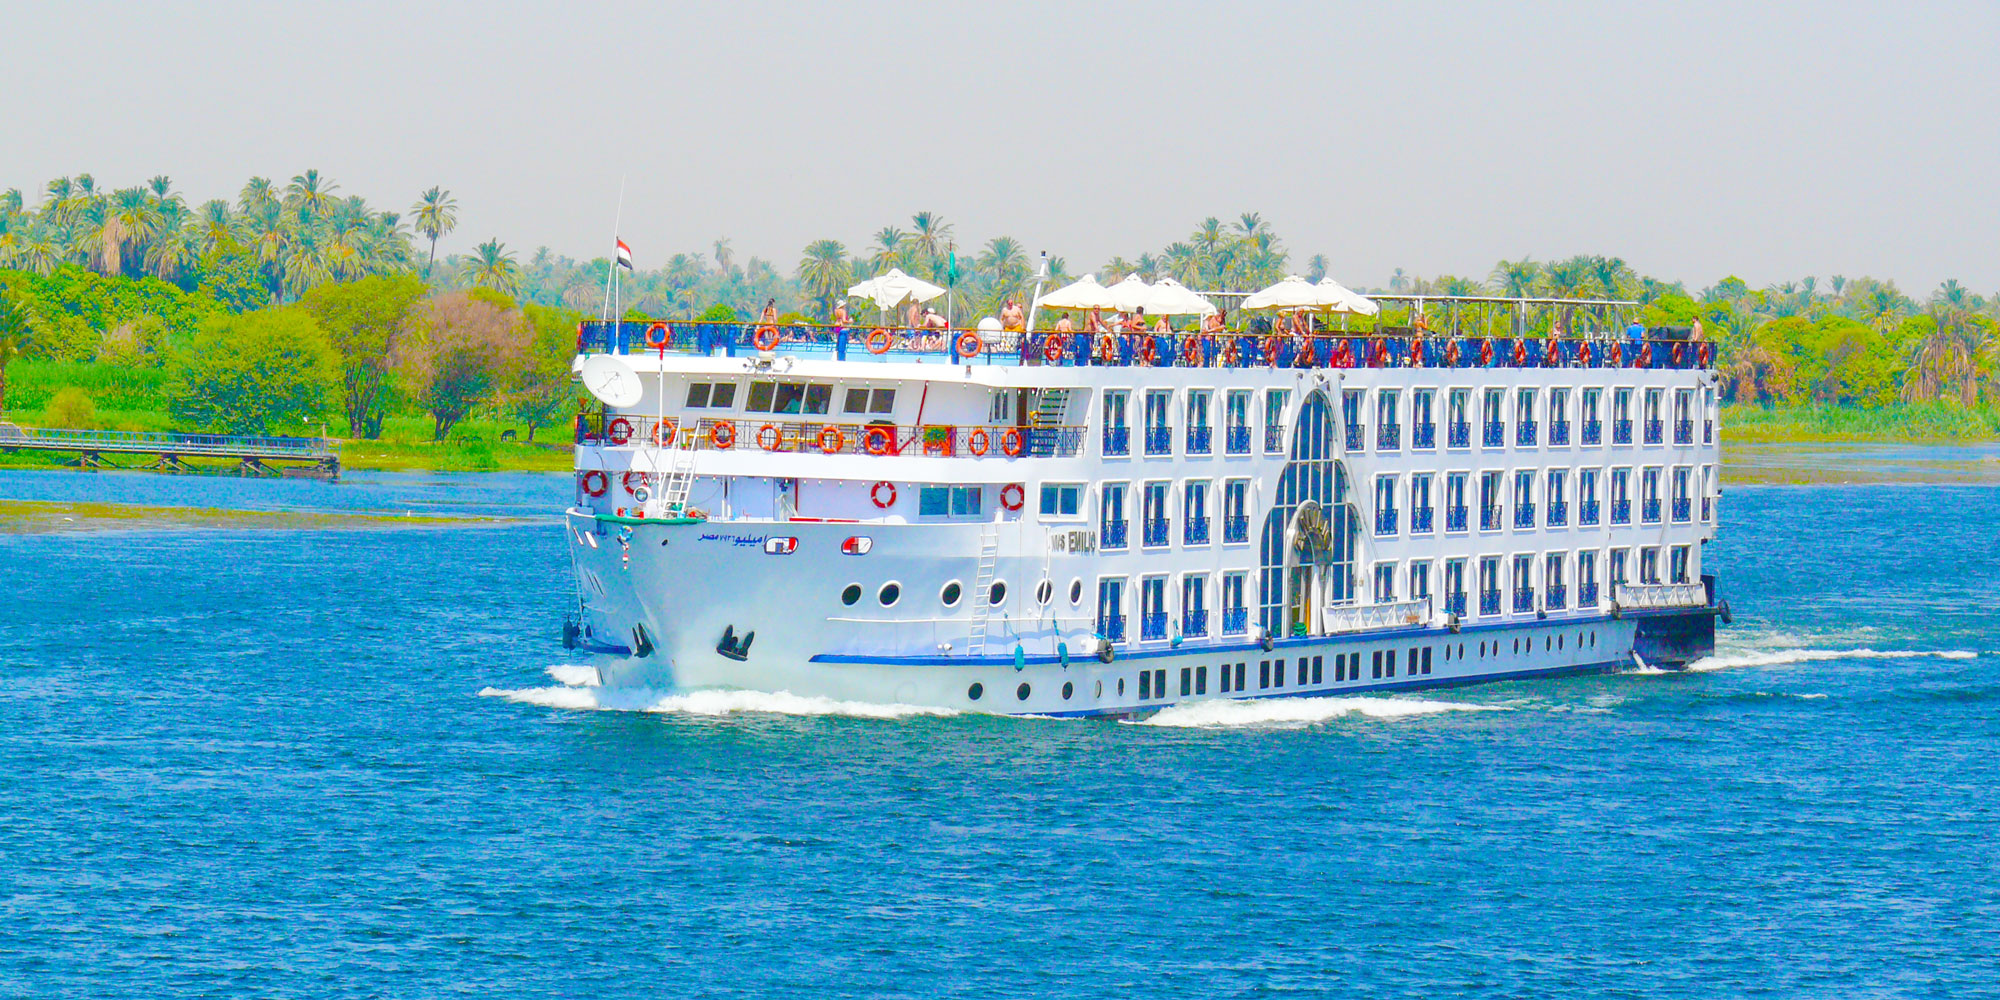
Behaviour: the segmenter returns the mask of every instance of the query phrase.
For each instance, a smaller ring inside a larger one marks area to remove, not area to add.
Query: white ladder
[[[1070,390],[1066,389],[1044,389],[1036,402],[1036,406],[1030,417],[1030,427],[1034,430],[1046,430],[1060,427],[1065,417]],[[1047,433],[1030,435],[1030,453],[1039,454],[1046,452],[1056,435],[1052,429]]]
[[[967,645],[967,654],[973,656],[984,655],[989,618],[991,611],[990,590],[997,572],[997,561],[999,524],[990,522],[981,527],[981,542],[974,587],[971,597],[973,610]]]
[[[661,516],[683,517],[694,477],[695,449],[681,446],[679,419],[672,424],[672,437],[665,442],[668,462],[664,473],[659,496]]]

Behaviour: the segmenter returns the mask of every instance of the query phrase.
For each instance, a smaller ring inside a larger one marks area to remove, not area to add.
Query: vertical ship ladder
[[[694,478],[695,448],[683,446],[680,423],[677,417],[672,425],[671,437],[665,440],[666,464],[659,497],[662,516],[673,517],[685,516],[685,510]]]
[[[967,644],[967,654],[971,656],[984,655],[989,618],[991,611],[991,587],[997,572],[999,523],[990,522],[981,526],[981,541],[972,599],[972,617]]]

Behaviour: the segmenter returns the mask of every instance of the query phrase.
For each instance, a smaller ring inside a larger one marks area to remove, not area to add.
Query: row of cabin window
[[[1514,406],[1510,415],[1505,409],[1506,389],[1496,387],[1483,390],[1482,420],[1489,423],[1540,419],[1544,414],[1551,422],[1571,419],[1569,403],[1572,390],[1566,387],[1548,388],[1522,387],[1514,390]],[[1399,401],[1404,390],[1393,388],[1376,389],[1375,423],[1392,427],[1401,423]],[[1410,423],[1421,425],[1433,424],[1432,412],[1436,389],[1410,389]],[[1470,424],[1472,388],[1459,388],[1449,390],[1447,420],[1454,424]],[[1599,421],[1603,389],[1594,387],[1575,390],[1579,399],[1578,418],[1585,422]],[[1368,390],[1352,389],[1343,391],[1343,418],[1349,426],[1360,426],[1363,400]],[[1631,419],[1632,388],[1614,388],[1611,420]],[[1693,419],[1694,389],[1675,389],[1675,420]],[[1647,388],[1644,397],[1647,419],[1661,419],[1665,388]],[[1714,389],[1703,389],[1705,414],[1714,415],[1716,402]],[[1544,391],[1548,397],[1545,411],[1540,404]]]
[[[1249,570],[1232,570],[1219,573],[1193,572],[1178,574],[1180,601],[1178,609],[1170,610],[1167,606],[1169,574],[1141,576],[1136,588],[1127,587],[1130,578],[1123,576],[1099,577],[1098,614],[1100,621],[1126,614],[1126,591],[1136,589],[1139,596],[1139,615],[1179,615],[1184,618],[1189,612],[1209,611],[1210,582],[1219,581],[1216,606],[1223,611],[1246,610],[1246,586]],[[1209,631],[1220,632],[1219,626]]]
[[[1577,485],[1576,500],[1586,503],[1598,500],[1598,484],[1605,470],[1589,467],[1578,469],[1514,470],[1512,503],[1531,503],[1537,501],[1536,484],[1539,478],[1545,487],[1539,496],[1544,502],[1563,502],[1569,499],[1568,482],[1574,472]],[[1398,500],[1407,497],[1409,510],[1432,510],[1434,473],[1410,473],[1407,494],[1398,488],[1403,474],[1386,473],[1376,476],[1376,510],[1399,510]],[[1674,499],[1686,500],[1695,495],[1712,496],[1710,486],[1716,483],[1712,465],[1699,467],[1701,487],[1698,494],[1692,490],[1695,466],[1676,466],[1671,469]],[[1466,506],[1467,485],[1471,472],[1446,473],[1444,507],[1451,508]],[[1506,473],[1501,471],[1480,472],[1481,507],[1502,503],[1501,491]],[[1667,466],[1641,467],[1641,499],[1660,500],[1660,479]],[[1611,501],[1630,499],[1631,467],[1610,468]]]
[[[1259,660],[1255,677],[1257,691],[1327,685],[1326,656],[1317,655]],[[1217,694],[1241,693],[1250,690],[1248,660],[1216,665]],[[1208,695],[1209,666],[1199,665],[1179,668],[1179,697],[1198,697]],[[1332,684],[1363,681],[1362,652],[1334,654]],[[1368,679],[1394,679],[1398,673],[1398,649],[1370,651]],[[1166,670],[1140,671],[1138,693],[1140,700],[1164,699],[1173,695],[1166,685]],[[1435,646],[1412,646],[1407,649],[1406,676],[1424,676],[1432,673]],[[1288,671],[1295,670],[1295,678],[1288,683]],[[1445,661],[1450,659],[1450,646],[1446,646]]]
[[[1145,390],[1144,398],[1144,427],[1167,428],[1174,408],[1172,401],[1175,389]],[[1227,390],[1224,394],[1223,426],[1231,428],[1249,427],[1254,390]],[[1215,392],[1208,389],[1185,389],[1184,420],[1187,427],[1209,427]],[[1104,425],[1108,428],[1122,428],[1130,426],[1127,414],[1131,390],[1112,389],[1103,392]],[[1291,389],[1266,389],[1263,395],[1266,427],[1280,427]]]
[[[776,381],[752,381],[750,385],[744,408],[746,412],[781,414],[828,414],[836,387],[825,383]],[[896,389],[851,387],[844,390],[841,413],[852,415],[883,415],[893,413]],[[734,407],[737,383],[725,382],[692,382],[689,386],[684,407],[690,409],[729,409]]]
[[[1142,521],[1171,521],[1170,501],[1173,493],[1173,480],[1154,480],[1139,483]],[[1200,520],[1207,517],[1213,481],[1205,478],[1182,481],[1180,514],[1184,520]],[[1133,484],[1125,482],[1111,482],[1100,485],[1100,523],[1105,524],[1123,523],[1127,520],[1126,497]],[[1220,497],[1223,519],[1247,518],[1250,480],[1246,478],[1221,479]],[[1075,509],[1063,511],[1059,502],[1056,514],[1075,514]],[[1056,488],[1076,490],[1080,496],[1081,484]],[[1045,503],[1042,513],[1052,514]]]
[[[1568,586],[1572,577],[1577,588],[1597,586],[1600,549],[1550,553],[1479,556],[1479,592],[1511,593],[1500,588],[1503,559],[1511,561],[1509,580],[1513,590],[1545,591],[1550,586]],[[1697,569],[1693,545],[1615,547],[1604,551],[1610,586],[1628,584],[1692,583]],[[1375,563],[1372,600],[1379,604],[1431,598],[1432,564],[1443,563],[1443,594],[1447,599],[1467,595],[1465,573],[1470,557],[1439,560],[1383,561]],[[1660,555],[1666,550],[1668,579],[1662,580]],[[1633,551],[1637,553],[1637,580],[1630,575]],[[1404,582],[1406,598],[1398,598],[1398,581]]]

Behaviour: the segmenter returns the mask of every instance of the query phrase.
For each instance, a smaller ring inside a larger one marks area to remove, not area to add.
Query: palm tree
[[[302,216],[322,212],[331,202],[331,193],[338,189],[338,185],[324,179],[316,169],[308,169],[304,173],[294,176],[286,188],[284,202],[287,207],[299,212]]]
[[[715,239],[713,249],[718,269],[725,278],[731,275],[734,271],[733,261],[734,257],[731,242],[727,237]]]
[[[467,259],[467,278],[474,287],[487,287],[511,295],[517,290],[519,282],[519,269],[514,255],[496,238],[477,245],[472,256]]]
[[[820,315],[825,318],[831,315],[833,304],[846,285],[851,274],[844,245],[834,239],[819,239],[806,246],[798,270],[798,279],[806,296],[820,304]]]
[[[1308,281],[1319,282],[1325,278],[1329,269],[1329,262],[1324,254],[1315,254],[1309,258],[1306,277]]]
[[[1491,282],[1498,287],[1502,296],[1509,298],[1523,298],[1530,295],[1541,273],[1541,266],[1528,256],[1516,261],[1501,260],[1497,262],[1490,275]]]
[[[1411,280],[1402,267],[1396,267],[1389,282],[1389,287],[1392,292],[1404,292],[1410,288]]]
[[[875,243],[869,263],[873,272],[879,274],[904,263],[908,250],[908,234],[893,226],[888,226],[875,233]]]
[[[1613,299],[1622,298],[1630,279],[1631,269],[1622,258],[1594,256],[1589,259],[1589,268],[1599,291],[1604,297]]]
[[[450,192],[438,186],[434,186],[421,194],[419,199],[411,208],[416,232],[427,239],[431,245],[422,277],[427,281],[435,260],[436,246],[439,239],[456,228],[457,220],[457,205]]]
[[[1136,269],[1134,265],[1121,256],[1115,256],[1099,269],[1101,275],[1100,282],[1108,285],[1122,280]]]
[[[245,215],[255,214],[277,206],[277,201],[272,183],[268,178],[256,177],[252,176],[245,184],[239,193],[238,210]]]
[[[1239,234],[1246,238],[1268,231],[1269,225],[1259,213],[1248,212],[1240,214],[1238,221],[1233,224]]]
[[[95,256],[100,272],[108,276],[123,274],[128,249],[134,252],[131,256],[143,259],[143,250],[161,231],[161,217],[158,207],[148,199],[145,189],[135,187],[116,191],[112,196],[108,210],[97,219]]]
[[[929,272],[929,277],[935,280],[942,274],[942,255],[953,234],[953,226],[943,221],[942,217],[932,212],[918,212],[912,217],[913,229],[910,239],[913,250],[921,255]]]
[[[990,240],[975,262],[977,267],[991,277],[995,299],[1021,298],[1024,286],[1030,274],[1024,249],[1018,241],[1010,237],[1002,236]]]

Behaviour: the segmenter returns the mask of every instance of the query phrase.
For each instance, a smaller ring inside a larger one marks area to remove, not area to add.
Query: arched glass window
[[[1261,537],[1259,585],[1260,621],[1273,635],[1286,635],[1288,531],[1300,507],[1311,501],[1320,505],[1330,523],[1331,563],[1322,568],[1332,602],[1347,603],[1354,600],[1352,578],[1358,519],[1348,499],[1349,481],[1343,464],[1335,457],[1334,410],[1324,393],[1316,390],[1305,397],[1294,425],[1289,461],[1280,477],[1274,504],[1266,516]]]

